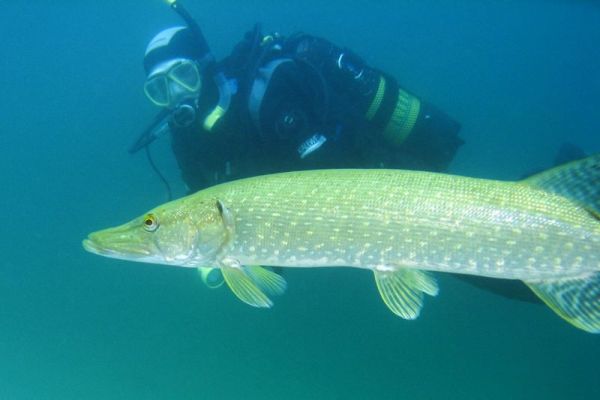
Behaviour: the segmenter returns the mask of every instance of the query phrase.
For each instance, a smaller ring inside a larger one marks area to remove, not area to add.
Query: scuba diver
[[[132,152],[139,150],[159,135],[170,132],[172,148],[182,173],[182,177],[190,192],[222,182],[252,175],[302,169],[354,167],[384,167],[444,171],[463,142],[458,135],[460,124],[432,105],[402,88],[393,77],[368,65],[352,51],[335,45],[324,39],[300,33],[285,37],[278,34],[263,35],[258,25],[238,43],[231,54],[221,61],[216,61],[198,25],[180,3],[171,1],[171,6],[185,21],[187,25],[168,28],[158,33],[148,44],[144,58],[146,77],[144,91],[150,101],[161,109],[156,121],[132,148]]]
[[[158,115],[130,149],[131,154],[146,148],[157,137],[168,134],[182,177],[190,193],[218,183],[250,176],[293,170],[328,168],[394,168],[445,171],[463,142],[459,136],[460,124],[445,113],[402,87],[394,77],[367,64],[351,50],[337,46],[325,39],[301,33],[285,37],[276,33],[263,35],[258,24],[237,44],[230,55],[219,62],[215,59],[199,26],[179,1],[170,0],[170,6],[185,21],[185,25],[168,28],[158,33],[148,44],[144,58],[146,77],[144,91],[149,100],[161,109]],[[209,286],[218,286],[220,281],[209,275],[212,271],[201,269],[205,282],[214,282]]]

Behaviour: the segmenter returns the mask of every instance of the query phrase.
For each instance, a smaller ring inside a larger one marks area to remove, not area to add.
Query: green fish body
[[[304,267],[355,267],[373,270],[377,285],[384,301],[395,314],[408,319],[416,318],[422,306],[424,294],[436,295],[438,290],[434,278],[425,271],[437,271],[522,280],[558,314],[576,326],[591,332],[600,331],[600,154],[536,175],[521,182],[504,182],[424,172],[395,170],[324,170],[293,172],[262,176],[222,184],[161,206],[124,225],[91,234],[83,246],[96,254],[131,260],[182,266],[221,268],[226,282],[238,297],[254,306],[268,307],[272,304],[268,296],[285,291],[285,281],[278,275],[259,266]]]

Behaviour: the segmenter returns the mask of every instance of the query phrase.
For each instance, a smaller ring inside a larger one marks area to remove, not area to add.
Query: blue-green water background
[[[180,22],[162,1],[31,1],[2,2],[0,13],[0,150],[1,218],[0,305],[0,399],[305,399],[312,398],[335,399],[600,399],[600,337],[574,329],[544,307],[499,298],[446,276],[440,277],[441,295],[428,300],[420,319],[410,322],[397,318],[383,306],[369,272],[344,269],[286,272],[289,289],[272,310],[256,310],[241,303],[227,290],[210,291],[201,284],[194,271],[104,259],[84,252],[79,242],[89,231],[120,223],[165,200],[165,192],[141,153],[130,157],[125,150],[155,111],[143,97],[141,60],[148,40],[159,30]],[[453,173],[513,180],[526,171],[549,166],[561,142],[570,141],[590,152],[600,152],[600,5],[592,1],[291,1],[186,1],[201,24],[216,55],[222,58],[255,21],[286,34],[303,29],[354,49],[370,63],[395,75],[406,87],[462,121],[466,142],[451,167]],[[181,196],[184,191],[166,138],[152,146],[157,162]]]

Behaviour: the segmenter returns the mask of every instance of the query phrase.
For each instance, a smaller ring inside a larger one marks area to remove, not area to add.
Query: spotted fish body
[[[164,205],[125,225],[92,234],[83,244],[88,250],[103,255],[140,261],[195,267],[204,266],[222,268],[226,281],[239,298],[252,305],[269,306],[267,294],[282,292],[284,288],[281,277],[256,266],[308,267],[345,266],[372,269],[385,303],[397,314],[405,318],[416,318],[421,307],[423,294],[437,295],[435,280],[421,270],[478,275],[487,277],[523,280],[555,311],[574,325],[591,332],[600,332],[600,246],[599,197],[600,155],[540,174],[522,182],[504,182],[423,172],[390,170],[326,170],[293,172],[263,176],[222,184]],[[149,217],[159,227],[147,230]]]
[[[322,170],[272,175],[219,186],[202,194],[218,199],[229,208],[234,217],[235,234],[222,255],[235,258],[243,265],[257,264],[290,267],[346,266],[383,270],[392,270],[404,267],[514,279],[533,279],[577,275],[583,272],[600,270],[600,224],[587,211],[566,198],[518,183],[493,181],[419,172],[386,170]]]

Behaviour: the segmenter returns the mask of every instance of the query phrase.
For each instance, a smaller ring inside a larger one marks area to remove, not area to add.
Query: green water
[[[271,310],[257,310],[240,303],[228,290],[206,290],[194,271],[104,259],[84,252],[79,242],[90,231],[120,223],[165,200],[164,190],[141,154],[131,157],[125,150],[156,111],[144,98],[141,61],[146,43],[156,31],[179,22],[162,1],[147,2],[118,1],[69,3],[11,2],[3,5],[0,80],[4,89],[0,101],[0,172],[2,215],[0,277],[0,399],[552,399],[594,399],[600,397],[600,338],[573,328],[545,307],[501,298],[447,276],[439,276],[440,295],[427,299],[420,319],[406,322],[391,314],[379,298],[370,272],[345,269],[284,272],[290,288]],[[266,29],[289,33],[298,29],[327,37],[358,52],[370,63],[396,75],[402,84],[461,120],[466,141],[451,168],[454,173],[514,180],[527,171],[549,166],[561,142],[570,141],[590,153],[600,151],[600,6],[590,1],[425,1],[289,2],[187,1],[218,57],[222,57],[256,20],[262,21]],[[156,160],[179,196],[185,192],[166,138],[152,147]]]

